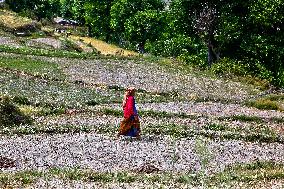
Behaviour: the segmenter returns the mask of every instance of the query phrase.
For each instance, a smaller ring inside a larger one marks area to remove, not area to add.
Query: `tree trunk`
[[[214,56],[213,47],[209,45],[208,46],[208,66],[211,67],[214,61]]]
[[[141,43],[137,44],[137,50],[140,54],[144,54],[145,52],[145,42],[139,42]]]
[[[92,33],[91,35],[91,27],[88,23],[87,29],[88,27],[88,37],[91,37]]]
[[[208,66],[211,67],[214,62],[219,59],[219,55],[215,52],[214,39],[214,26],[212,25],[209,31],[208,41],[207,45],[208,49]]]

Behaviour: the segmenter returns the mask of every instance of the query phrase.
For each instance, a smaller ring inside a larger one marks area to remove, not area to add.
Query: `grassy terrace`
[[[0,84],[0,93],[5,94],[9,94],[9,96],[27,99],[28,103],[33,104],[36,106],[55,106],[59,107],[66,106],[75,106],[80,105],[77,103],[83,103],[89,99],[96,99],[102,96],[90,89],[84,88],[78,88],[75,84],[71,84],[59,82],[49,82],[38,80],[34,80],[32,79],[28,80],[22,77],[20,77],[15,74],[7,72],[0,72],[0,77],[2,82]]]
[[[161,125],[151,125],[143,126],[142,133],[144,135],[165,135],[173,137],[178,139],[181,138],[189,138],[197,136],[202,136],[213,139],[228,140],[237,140],[253,142],[257,142],[274,143],[272,142],[284,143],[284,139],[282,135],[278,134],[273,130],[268,127],[248,127],[244,129],[227,127],[224,125],[208,124],[201,128],[195,125],[184,125],[166,124]],[[112,125],[108,125],[98,124],[92,126],[80,125],[66,125],[63,124],[59,125],[26,125],[11,127],[1,127],[0,132],[2,134],[14,135],[15,134],[19,135],[40,134],[49,134],[72,133],[92,132],[109,135],[110,137],[115,136],[118,130],[117,126]]]
[[[95,172],[91,170],[86,170],[78,168],[54,168],[43,171],[33,171],[33,170],[14,173],[0,173],[0,179],[2,187],[24,186],[26,187],[36,182],[40,177],[47,181],[53,178],[64,180],[68,182],[73,181],[78,181],[98,183],[104,184],[111,183],[138,183],[151,184],[151,185],[159,183],[164,187],[173,185],[184,186],[198,186],[202,185],[207,187],[236,186],[241,183],[247,187],[253,183],[265,180],[267,181],[274,180],[280,180],[284,179],[284,167],[282,164],[278,164],[271,162],[263,162],[258,161],[248,164],[242,164],[232,165],[228,167],[222,172],[206,176],[201,173],[194,174],[190,173],[178,173],[156,172],[148,174],[144,172],[136,172],[135,170],[131,172],[121,172],[111,173]]]
[[[34,116],[58,115],[64,113],[66,108],[75,107],[83,110],[85,106],[116,102],[120,103],[124,89],[119,87],[111,87],[107,89],[108,96],[102,93],[101,94],[92,89],[81,87],[79,85],[61,81],[63,76],[60,69],[54,64],[33,60],[2,58],[1,59],[0,66],[9,70],[4,70],[0,75],[2,81],[0,84],[2,94],[9,94],[12,99],[20,108],[24,112]],[[142,129],[144,134],[170,135],[178,138],[183,137],[191,137],[196,135],[200,135],[212,138],[227,139],[225,140],[235,139],[247,141],[274,142],[278,142],[283,143],[283,137],[271,129],[267,126],[251,126],[247,128],[231,127],[226,126],[226,124],[213,123],[207,124],[204,128],[196,127],[196,125],[181,125],[177,124],[149,125]],[[114,134],[118,129],[110,125],[102,125],[98,127],[93,127],[81,125],[55,125],[51,126],[35,125],[25,125],[23,126],[11,128],[8,127],[0,129],[2,134],[27,134],[48,133],[52,134],[57,133],[82,132],[93,132]],[[251,122],[265,124],[273,122],[280,124],[284,122],[283,118],[275,118],[265,119],[257,116],[236,115],[229,117],[219,117],[218,120],[225,121],[232,121]],[[182,113],[171,113],[162,111],[144,110],[140,110],[139,113],[141,117],[166,118],[196,119],[200,116],[195,116]],[[153,94],[138,90],[138,95],[143,95],[143,101],[149,100],[158,102],[172,100],[167,96],[160,95],[153,98]],[[46,75],[43,81],[36,78],[28,80],[18,76],[17,73],[13,73],[9,72],[10,69],[15,70],[22,70],[31,75]],[[121,110],[105,108],[93,113],[100,115],[109,115],[119,117],[123,114]],[[60,98],[57,97],[60,93]]]
[[[74,58],[90,59],[94,59],[98,58],[98,54],[88,53],[80,52],[82,53],[64,50],[60,50],[52,49],[54,50],[43,49],[39,49],[28,47],[17,47],[19,48],[4,45],[0,45],[0,52],[15,53],[15,54],[30,55],[42,56],[55,57]]]
[[[59,107],[66,106],[77,106],[71,102],[76,102],[82,105],[95,105],[103,103],[109,103],[111,102],[120,103],[125,89],[118,86],[103,86],[103,94],[98,93],[96,89],[81,87],[80,83],[72,82],[66,80],[66,75],[59,66],[58,64],[47,62],[42,60],[25,57],[8,57],[0,56],[0,77],[2,81],[1,85],[0,93],[18,97],[28,99],[29,102],[38,106],[38,102],[55,105],[56,103]],[[168,93],[157,94],[138,89],[137,97],[139,103],[148,102],[164,102],[183,99],[183,97],[178,97],[174,94]],[[102,88],[99,84],[94,88]],[[50,95],[46,95],[47,92]]]
[[[87,54],[60,50],[54,50],[38,49],[27,47],[22,47],[18,48],[0,45],[0,51],[13,53],[27,55],[32,55],[50,57],[59,57],[83,59],[87,58],[89,60],[93,59],[112,60],[131,60],[137,64],[150,64],[149,66],[154,63],[159,65],[159,68],[154,66],[152,71],[156,72],[159,69],[166,70],[167,74],[172,74],[173,76],[177,74],[184,75],[188,74],[195,80],[198,82],[196,87],[202,87],[202,94],[196,94],[194,93],[183,95],[178,91],[174,90],[167,92],[156,92],[138,91],[137,98],[141,100],[140,103],[149,102],[185,101],[193,101],[197,102],[212,101],[218,101],[222,103],[227,103],[236,102],[234,99],[226,98],[216,94],[212,95],[208,95],[208,93],[214,92],[211,85],[216,81],[218,83],[216,87],[220,87],[221,83],[228,83],[224,81],[217,81],[215,77],[205,72],[196,71],[190,66],[170,60],[151,57],[131,57],[127,58],[123,57],[115,57],[99,56],[88,53]],[[49,80],[51,79],[56,80],[63,80],[62,76],[69,74],[67,73],[62,74],[62,68],[57,67],[55,71],[53,68],[53,72],[47,73],[43,71],[50,69],[50,64],[46,63],[39,63],[43,66],[38,68],[39,72],[30,72],[24,65],[31,67],[30,63],[21,64],[25,62],[45,62],[40,60],[40,57],[25,57],[22,61],[12,59],[21,59],[17,56],[13,57],[13,54],[9,54],[9,58],[3,54],[2,57],[3,62],[0,66],[6,68],[13,70],[21,71],[25,73],[34,75],[34,76]],[[123,93],[124,88],[120,86],[115,86],[108,85],[108,89],[114,89],[118,93]],[[97,100],[90,99],[87,103],[90,105],[98,104]],[[115,99],[111,98],[110,102],[118,102],[121,98],[121,94],[120,97]],[[235,94],[237,92],[231,89],[227,92]],[[83,67],[87,66],[87,62],[80,65]],[[21,67],[14,66],[16,61]],[[186,79],[182,76],[180,79],[181,82]],[[211,79],[202,79],[208,76],[213,78]],[[51,74],[56,73],[56,78]],[[193,86],[188,89],[192,90]],[[227,88],[232,86],[226,86]],[[245,90],[246,87],[242,89]]]
[[[30,19],[18,16],[16,13],[9,11],[1,9],[0,10],[0,27],[2,27],[9,30],[13,31],[19,29],[19,28],[23,28],[28,27],[33,25],[33,21]]]
[[[79,84],[67,82],[64,81],[65,76],[55,67],[53,68],[52,64],[48,64],[51,68],[46,69],[46,73],[43,69],[39,69],[39,64],[36,63],[37,67],[24,68],[31,74],[29,80],[24,78],[27,76],[21,77],[22,72],[16,72],[5,69],[0,70],[0,77],[2,82],[0,84],[0,94],[8,94],[12,97],[28,99],[28,104],[32,104],[35,106],[43,106],[48,105],[60,107],[76,107],[84,105],[95,105],[107,103],[120,103],[124,92],[111,87],[100,89],[100,85],[96,88],[83,87]],[[150,93],[144,92],[137,95],[140,100],[139,103],[148,102],[164,102],[175,99],[170,96],[162,96],[160,95],[154,96]],[[51,75],[48,73],[51,69],[55,70]],[[0,64],[5,67],[6,63]],[[12,67],[10,63],[8,67]],[[17,61],[16,64],[22,61]],[[38,61],[33,62],[38,63]]]
[[[56,64],[52,63],[45,62],[43,61],[30,59],[23,57],[14,58],[10,57],[0,57],[0,68],[3,68],[8,70],[12,70],[19,71],[23,73],[31,75],[36,77],[57,80],[63,80],[65,79],[65,75]]]

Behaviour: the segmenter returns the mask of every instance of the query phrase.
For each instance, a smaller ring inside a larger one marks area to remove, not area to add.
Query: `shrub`
[[[150,42],[146,43],[145,48],[146,51],[154,55],[159,55],[167,57],[176,57],[186,52],[190,54],[196,54],[198,49],[198,45],[195,44],[192,40],[192,39],[184,35],[178,35],[169,39],[161,39],[155,42],[151,43]]]
[[[34,12],[30,10],[25,9],[23,10],[20,12],[19,11],[19,16],[24,17],[30,18],[31,19],[36,20],[37,18]]]
[[[218,74],[231,76],[230,75],[244,76],[249,75],[249,66],[228,58],[223,58],[219,60],[219,61],[212,65],[211,69],[213,73]]]
[[[9,97],[0,97],[0,126],[10,126],[24,124],[31,124],[32,122],[31,118],[23,114],[12,102]]]
[[[280,70],[276,73],[276,76],[273,82],[278,86],[284,87],[284,68]]]
[[[180,55],[177,58],[182,61],[193,66],[196,66],[200,68],[205,69],[207,65],[206,61],[204,57],[195,55],[191,55],[188,53],[184,53]]]

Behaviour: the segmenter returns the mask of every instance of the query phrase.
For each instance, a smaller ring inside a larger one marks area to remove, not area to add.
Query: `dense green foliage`
[[[86,1],[84,5],[84,17],[86,25],[89,27],[89,33],[98,38],[100,38],[109,42],[112,32],[110,28],[110,12],[111,4],[114,0],[105,0],[103,1]]]
[[[27,16],[35,19],[40,20],[43,18],[52,18],[54,15],[59,13],[61,5],[60,2],[60,0],[39,0],[41,1],[35,0],[7,0],[5,1],[13,11],[20,12],[23,16]]]
[[[89,0],[47,0],[43,1],[29,0],[15,0],[17,1],[5,0],[11,9],[22,14],[39,19],[44,18],[51,18],[57,15],[76,20],[89,27],[89,34],[93,36],[107,41],[116,43],[123,47],[135,49],[138,43],[142,50],[155,55],[177,57],[191,64],[203,67],[212,66],[215,72],[219,72],[218,69],[222,68],[222,72],[232,72],[246,76],[251,75],[268,81],[277,86],[284,86],[284,64],[283,66],[284,52],[283,48],[284,28],[283,22],[284,16],[284,2],[281,0],[243,0],[239,1],[225,0],[173,0],[167,4],[160,0],[97,0],[93,1]],[[217,62],[218,66],[214,66]]]
[[[125,24],[125,29],[126,39],[132,42],[139,43],[141,49],[144,53],[144,47],[147,40],[151,43],[152,42],[159,38],[159,37],[162,33],[162,29],[165,24],[158,12],[154,10],[148,10],[146,11],[141,11],[137,12],[134,16],[127,20]]]

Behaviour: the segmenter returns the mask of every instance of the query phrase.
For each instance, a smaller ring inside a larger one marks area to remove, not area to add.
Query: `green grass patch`
[[[273,101],[284,101],[284,94],[272,94],[266,97],[265,98],[265,99]]]
[[[121,116],[123,115],[123,111],[121,110],[119,110],[106,108],[104,109],[102,109],[98,112],[104,115]]]
[[[217,119],[222,120],[230,120],[235,121],[250,122],[258,122],[256,123],[264,122],[262,118],[255,116],[239,115],[232,115],[234,116],[226,117],[220,117]]]
[[[230,119],[234,121],[238,121],[251,122],[261,122],[262,120],[262,119],[256,116],[239,115],[238,115],[235,115],[230,118]]]
[[[74,58],[89,59],[97,59],[98,57],[98,55],[93,53],[88,53],[80,52],[82,53],[70,51],[64,50],[60,50],[54,49],[50,50],[46,49],[39,49],[27,47],[17,47],[19,48],[4,45],[0,45],[0,52],[14,53],[18,54],[29,55],[43,56],[52,57]]]
[[[258,100],[246,102],[246,105],[249,106],[254,107],[258,109],[267,110],[271,110],[284,111],[284,108],[277,102],[273,101],[269,99],[258,99]]]
[[[218,120],[224,121],[222,120],[238,121],[247,122],[264,123],[274,122],[277,123],[284,123],[284,118],[273,117],[269,118],[264,118],[256,116],[240,115],[232,115],[234,116],[222,117],[218,117]]]
[[[91,99],[99,104],[103,103],[107,103],[107,97],[102,95],[98,93],[94,90],[89,88],[79,87],[75,84],[63,82],[48,82],[44,80],[31,79],[27,79],[24,77],[19,77],[17,74],[4,71],[5,72],[0,72],[0,81],[1,79],[0,88],[0,94],[9,94],[9,96],[14,97],[18,96],[23,99],[28,99],[28,104],[37,107],[45,107],[50,108],[50,106],[59,108],[71,108],[82,107],[85,103]],[[112,96],[113,95],[112,91],[109,91],[108,96]]]
[[[136,102],[139,103],[152,103],[171,102],[182,101],[186,101],[189,100],[185,97],[180,95],[175,92],[163,93],[155,93],[149,92],[145,90],[141,89],[137,89],[136,96]],[[114,92],[118,95],[115,96],[117,97],[111,98],[108,97],[104,100],[112,103],[121,103],[123,98],[124,92],[126,89],[122,87],[113,85],[115,86],[108,86],[108,88],[109,90]],[[97,105],[97,102],[91,100],[87,102],[87,105],[92,106]]]
[[[44,106],[38,106],[24,105],[20,105],[19,108],[25,115],[34,116],[42,116],[57,115],[61,115],[61,114],[65,113],[65,108],[63,107]]]
[[[284,118],[280,118],[274,117],[269,119],[272,121],[278,123],[284,123]]]
[[[157,183],[172,183],[176,181],[178,177],[170,173],[151,174],[128,172],[97,172],[90,170],[86,170],[78,168],[54,168],[44,171],[23,171],[15,173],[0,173],[0,182],[1,180],[0,186],[7,186],[17,183],[21,186],[26,186],[30,185],[40,178],[50,179],[55,177],[66,181],[79,181],[88,182],[111,183],[132,183],[136,182]]]
[[[43,177],[43,172],[37,171],[33,171],[27,170],[29,171],[24,171],[13,173],[0,173],[0,187],[9,188],[10,188],[10,186],[18,185],[25,186],[30,185],[35,182],[37,178]]]
[[[275,142],[284,143],[284,138],[277,134],[271,129],[268,127],[263,126],[255,127],[251,127],[243,129],[241,128],[233,128],[227,127],[223,125],[213,124],[206,125],[203,129],[197,128],[193,126],[184,125],[168,124],[163,125],[150,125],[142,129],[142,134],[166,135],[169,135],[178,138],[186,138],[196,136],[202,136],[207,137],[213,139],[219,138],[224,140],[241,140],[253,142],[263,142],[270,143]]]
[[[27,116],[35,117],[36,116],[42,116],[55,115],[59,115],[65,113],[65,108],[63,107],[58,106],[54,104],[49,103],[45,103],[37,104],[37,106],[31,104],[33,104],[27,97],[16,95],[18,96],[8,97],[7,97],[12,104],[22,113]]]
[[[220,183],[225,183],[235,181],[248,183],[252,181],[266,180],[266,181],[274,179],[284,179],[284,165],[282,164],[277,163],[269,161],[256,161],[256,162],[245,164],[240,164],[229,166],[222,172],[213,176],[209,180],[215,184]]]
[[[161,111],[145,110],[141,110],[138,112],[139,116],[162,118],[174,118],[172,117],[181,118],[186,118],[197,119],[198,117],[199,116],[190,115],[183,113],[169,113],[165,111]],[[106,115],[120,116],[120,118],[123,114],[123,111],[121,110],[106,108],[99,110],[99,113]]]
[[[153,56],[147,56],[142,58],[147,62],[151,62],[156,64],[170,72],[175,73],[178,71],[185,74],[194,74],[197,72],[194,72],[194,68],[190,65],[181,61],[180,61],[173,59],[159,57]],[[204,74],[205,73],[200,71],[200,69],[196,75],[200,74]],[[195,71],[197,71],[196,69]]]
[[[33,170],[29,171],[24,171],[13,173],[0,173],[0,187],[9,186],[17,183],[18,185],[27,187],[35,182],[40,178],[50,179],[55,178],[61,179],[65,181],[80,181],[87,182],[110,183],[140,183],[151,184],[158,183],[168,187],[174,183],[180,186],[185,185],[200,186],[217,187],[221,185],[230,185],[230,183],[251,183],[257,181],[266,181],[278,179],[284,179],[284,166],[281,164],[269,161],[257,161],[252,163],[242,164],[238,164],[227,166],[222,172],[211,175],[203,175],[191,173],[185,173],[181,174],[164,172],[147,174],[146,173],[126,172],[98,172],[87,169],[73,168],[53,168],[43,171],[37,171]]]
[[[62,80],[66,79],[64,74],[60,69],[58,65],[54,63],[45,62],[43,61],[30,59],[25,57],[16,57],[14,58],[10,57],[6,57],[0,56],[0,67],[20,71],[22,71],[37,77],[44,78],[54,79],[58,80]]]
[[[171,124],[167,124],[163,125],[150,125],[143,129],[142,133],[145,134],[143,133],[158,135],[168,135],[179,138],[182,137],[182,138],[191,137],[195,135],[196,134],[193,130],[187,129],[190,127],[188,126],[179,125]]]
[[[272,142],[284,143],[284,138],[276,133],[272,130],[270,128],[261,126],[257,127],[251,127],[243,129],[239,128],[229,128],[222,125],[212,124],[206,126],[202,129],[194,126],[183,125],[169,124],[164,124],[160,125],[147,125],[142,128],[142,135],[166,135],[171,136],[175,138],[190,138],[196,136],[201,136],[206,137],[211,139],[232,140],[239,140],[253,142],[257,142],[274,143]],[[0,129],[0,134],[12,135],[14,134],[18,135],[39,134],[45,133],[48,134],[71,133],[79,133],[81,132],[86,133],[93,132],[101,134],[106,134],[110,136],[114,136],[118,131],[118,125],[95,125],[91,126],[79,125],[22,125],[14,128],[4,127]]]

